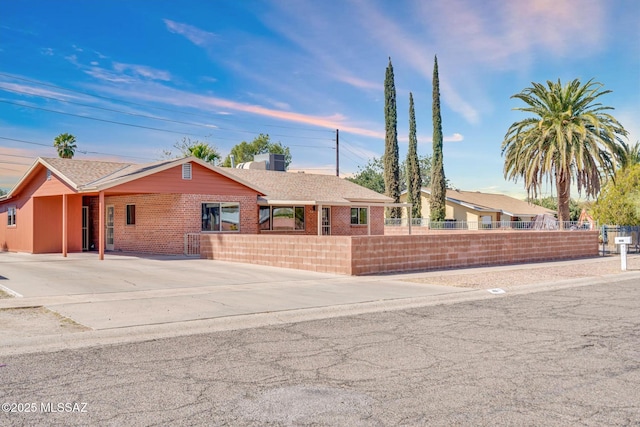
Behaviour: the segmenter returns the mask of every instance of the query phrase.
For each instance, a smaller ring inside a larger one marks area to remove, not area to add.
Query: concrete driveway
[[[0,286],[17,297],[0,300],[0,308],[34,307],[43,306],[92,329],[101,330],[147,325],[154,325],[251,314],[280,312],[411,299],[472,292],[468,289],[447,287],[394,280],[392,276],[354,277],[226,262],[177,257],[171,257],[107,254],[103,262],[93,253],[70,254],[66,259],[59,254],[37,255],[14,253],[0,253]]]

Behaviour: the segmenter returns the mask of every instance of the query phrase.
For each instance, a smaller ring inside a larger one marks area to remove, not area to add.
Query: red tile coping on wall
[[[202,234],[201,239],[200,258],[231,261],[349,275],[359,275],[507,264],[593,257],[598,255],[598,231],[532,231],[528,232],[472,231],[474,232],[434,233],[428,235],[392,236],[306,236]]]

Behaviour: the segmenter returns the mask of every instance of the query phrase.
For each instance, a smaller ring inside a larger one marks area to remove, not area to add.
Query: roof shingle
[[[249,169],[225,169],[226,173],[235,176],[264,190],[268,194],[264,198],[269,201],[281,200],[279,201],[311,201],[338,204],[348,204],[353,202],[372,203],[392,203],[393,199],[336,176],[301,173],[296,173],[272,171]]]
[[[485,193],[447,189],[446,198],[466,203],[488,210],[501,211],[514,216],[521,216],[553,213],[553,211],[537,205],[502,194]]]

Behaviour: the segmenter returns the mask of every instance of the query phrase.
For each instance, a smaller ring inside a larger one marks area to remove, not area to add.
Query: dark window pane
[[[135,225],[136,221],[135,215],[136,215],[135,205],[127,205],[126,208],[127,221],[127,225]]]
[[[295,207],[295,229],[298,230],[304,230],[305,228],[305,208],[303,207]]]
[[[367,208],[360,208],[359,211],[359,224],[367,225]]]
[[[269,230],[271,229],[270,222],[270,218],[271,208],[268,206],[260,206],[259,209],[259,226],[260,230]]]
[[[218,203],[202,203],[202,231],[220,231],[220,208]]]
[[[240,223],[239,203],[221,203],[221,226],[222,231],[239,231]]]

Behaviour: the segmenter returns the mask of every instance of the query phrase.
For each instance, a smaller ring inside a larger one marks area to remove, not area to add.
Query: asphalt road
[[[368,314],[119,345],[2,357],[0,361],[0,401],[4,402],[0,425],[227,425],[231,426],[314,425],[384,426],[389,425],[502,425],[589,426],[640,425],[640,282],[635,278],[612,283],[517,295],[497,295],[491,299]]]

